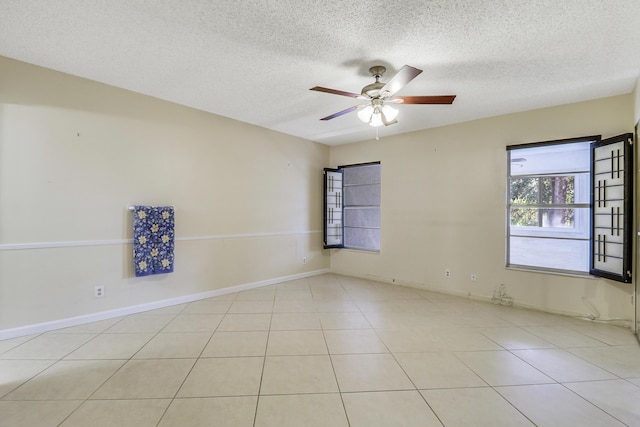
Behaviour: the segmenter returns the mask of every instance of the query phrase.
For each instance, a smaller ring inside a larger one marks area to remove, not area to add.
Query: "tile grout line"
[[[134,356],[156,336],[161,332],[162,328],[152,336],[152,337],[127,359],[108,359],[111,360],[120,360],[124,362],[107,378],[96,387],[94,391],[89,394],[90,395],[81,401],[83,402],[79,405],[64,418],[58,425],[61,425],[74,414],[78,411],[78,409],[91,400],[92,396],[122,369],[129,361],[133,360]],[[102,335],[108,334],[108,330],[120,323],[134,314],[126,316],[96,335],[93,339],[84,344],[84,345]],[[172,319],[167,322],[168,325],[177,315],[176,313]],[[102,359],[86,359],[89,360],[104,360]],[[83,346],[79,346],[75,351]],[[166,323],[163,327],[166,327]]]
[[[615,415],[606,410],[607,409],[602,408],[593,402],[592,402],[573,390],[568,387],[563,383],[562,383],[557,384],[561,386],[565,389],[585,402],[589,404],[610,416],[615,419],[619,421],[623,424],[626,425],[626,423],[621,420]],[[603,381],[612,381],[610,380],[600,380]],[[591,382],[593,381],[588,381]]]
[[[200,359],[207,346],[211,341],[215,333],[222,322],[222,321],[228,312],[232,304],[229,304],[229,306],[216,326],[210,336],[198,355],[195,359],[193,364],[187,373],[171,398],[169,403],[164,410],[156,423],[156,427],[159,426],[171,406],[174,402],[180,391],[184,385],[187,379],[190,375]],[[186,309],[186,308],[193,303],[188,303],[174,318],[174,319]],[[156,336],[161,332],[160,330]]]
[[[391,350],[380,336],[377,330],[371,325],[374,332],[378,338],[385,346],[394,360],[411,383],[420,397],[425,403],[429,409],[440,423],[443,427],[445,424],[441,418],[435,410],[429,403],[424,395],[420,391],[414,381],[406,371],[402,365],[397,358],[395,353],[391,351]],[[369,321],[368,318],[364,317]]]
[[[272,307],[269,320],[269,324],[266,343],[265,344],[263,362],[260,376],[260,380],[258,386],[258,394],[256,397],[256,401],[253,420],[253,427],[255,427],[257,420],[258,411],[258,407],[260,403],[261,394],[262,390],[262,384],[264,376],[264,372],[266,364],[267,356],[267,351],[269,343],[271,332],[271,328],[272,324],[275,305],[275,301],[277,292],[277,287],[276,292],[273,299],[272,303]]]
[[[327,354],[329,359],[336,384],[342,405],[342,407],[348,427],[352,425],[351,424],[344,400],[339,381],[338,380],[330,350],[326,339],[325,330],[321,324],[321,328],[323,337],[327,350]],[[340,285],[343,290],[349,295],[342,283]]]

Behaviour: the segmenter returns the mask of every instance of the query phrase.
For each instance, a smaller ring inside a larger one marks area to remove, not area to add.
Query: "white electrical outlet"
[[[105,293],[105,287],[103,286],[96,286],[94,290],[95,292],[95,296],[96,298],[100,298],[104,297]]]
[[[305,257],[304,256],[302,260],[304,265],[305,264],[307,263],[307,258]]]
[[[450,269],[445,269],[445,278],[449,278],[451,277],[451,273]]]
[[[477,281],[477,277],[478,278],[476,273],[472,273],[471,276],[471,281]]]

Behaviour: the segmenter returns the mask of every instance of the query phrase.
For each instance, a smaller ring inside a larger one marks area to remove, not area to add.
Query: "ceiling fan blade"
[[[329,116],[324,117],[319,120],[326,121],[338,117],[356,110],[363,106],[357,105],[359,106],[353,106],[344,110],[340,111]]]
[[[316,86],[310,89],[311,90],[333,94],[350,97],[355,98],[368,99],[359,94],[343,91],[327,88]]]
[[[399,96],[390,101],[394,103],[409,104],[452,104],[457,95],[442,95],[440,96]]]
[[[383,96],[387,98],[392,96],[398,91],[411,81],[422,72],[422,70],[406,65],[405,65],[388,81],[380,91]]]

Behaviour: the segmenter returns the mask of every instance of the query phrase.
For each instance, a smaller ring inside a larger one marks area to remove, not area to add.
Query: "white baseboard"
[[[271,285],[318,275],[330,272],[329,268],[255,282],[194,294],[187,295],[153,302],[110,310],[79,316],[24,326],[8,329],[0,330],[0,340],[13,338],[30,335],[39,334],[51,331],[119,317],[201,300],[236,292],[248,290]]]
[[[367,280],[395,285],[408,287],[457,297],[470,299],[491,304],[493,303],[491,295],[483,295],[470,292],[456,291],[435,287],[422,283],[413,282],[387,278],[379,276],[367,274],[361,275],[333,270],[330,273],[361,278]],[[591,321],[598,323],[606,323],[627,328],[632,328],[633,321],[629,319],[592,318],[587,314],[553,309],[522,303],[518,301],[512,301],[512,306],[516,308],[538,311],[540,312]]]

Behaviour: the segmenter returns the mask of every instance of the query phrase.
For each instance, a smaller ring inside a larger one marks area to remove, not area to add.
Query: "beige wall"
[[[328,164],[329,150],[326,146],[122,90],[0,57],[0,330],[115,309],[271,279],[308,273],[328,268],[330,260],[321,249],[321,169]],[[176,262],[173,274],[134,279],[131,260],[132,219],[128,204],[174,205],[176,210]],[[94,298],[94,286],[105,285],[106,297]]]
[[[631,286],[608,281],[511,270],[505,268],[506,145],[601,134],[604,138],[633,130],[633,95],[628,95],[497,117],[359,143],[331,148],[331,166],[381,160],[382,168],[381,225],[381,252],[376,254],[334,249],[331,256],[331,268],[334,272],[426,287],[450,293],[488,298],[502,284],[518,304],[566,314],[596,314],[588,305],[595,306],[603,318],[632,318]],[[453,276],[447,280],[443,273],[448,267]],[[479,279],[473,283],[470,278],[475,272]]]
[[[346,274],[431,288],[451,293],[488,297],[502,282],[517,304],[572,314],[594,313],[587,305],[594,305],[604,318],[631,318],[630,286],[607,281],[507,270],[504,266],[506,145],[595,134],[610,136],[629,131],[640,114],[638,88],[635,94],[499,117],[332,148],[166,102],[0,57],[0,330],[95,313],[325,269]],[[382,253],[321,250],[321,168],[370,161],[382,161]],[[176,206],[176,273],[134,279],[131,264],[131,213],[126,209],[129,204],[170,204]],[[106,286],[106,297],[97,300],[92,294],[96,285]],[[444,279],[444,268],[452,269],[452,278]],[[470,282],[470,273],[478,274],[478,282]]]

